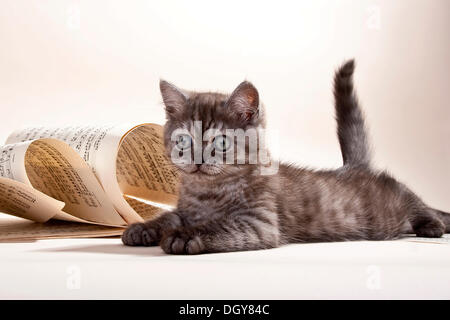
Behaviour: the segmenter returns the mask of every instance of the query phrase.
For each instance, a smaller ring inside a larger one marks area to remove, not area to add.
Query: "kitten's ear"
[[[240,120],[246,123],[253,121],[258,117],[259,109],[259,95],[257,90],[249,81],[244,81],[236,88],[230,96],[226,103],[226,107]]]
[[[188,93],[178,88],[174,85],[164,80],[160,80],[160,89],[161,93],[165,106],[167,116],[173,118],[179,116],[183,112],[184,106],[188,98]]]

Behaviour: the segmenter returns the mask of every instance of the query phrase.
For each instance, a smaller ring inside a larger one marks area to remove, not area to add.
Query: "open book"
[[[100,236],[120,235],[128,224],[155,218],[161,210],[157,204],[172,206],[176,204],[178,176],[176,171],[165,156],[162,135],[162,126],[155,124],[143,124],[139,125],[79,126],[59,128],[33,127],[16,130],[8,138],[5,146],[0,147],[0,212],[31,220],[16,219],[0,219],[0,241],[67,237]]]

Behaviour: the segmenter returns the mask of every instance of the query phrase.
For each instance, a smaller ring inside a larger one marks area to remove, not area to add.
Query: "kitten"
[[[277,174],[261,174],[266,165],[234,162],[208,161],[208,156],[203,159],[208,147],[214,156],[223,157],[224,146],[236,146],[236,142],[227,138],[225,129],[263,129],[265,125],[264,113],[256,88],[249,82],[242,82],[231,95],[216,93],[200,93],[183,91],[164,81],[159,82],[168,120],[165,125],[164,140],[167,154],[182,173],[177,208],[150,221],[131,225],[122,235],[123,244],[145,246],[160,245],[167,254],[192,254],[273,248],[287,243],[358,240],[383,240],[399,238],[403,233],[414,233],[418,236],[431,237],[441,237],[445,231],[450,231],[450,214],[428,207],[410,190],[385,172],[379,172],[371,168],[369,151],[363,117],[354,92],[352,78],[355,63],[351,60],[345,63],[335,74],[334,89],[338,136],[344,163],[338,170],[311,170],[288,164],[280,164]],[[193,137],[212,129],[216,130],[216,136],[196,144]],[[174,161],[174,155],[194,157],[196,152],[200,159],[198,163]],[[250,147],[245,142],[245,159],[249,159]],[[265,147],[258,144],[257,152]],[[181,128],[185,133],[176,135]]]

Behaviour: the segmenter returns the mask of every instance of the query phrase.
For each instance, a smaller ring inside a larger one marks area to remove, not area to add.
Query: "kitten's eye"
[[[192,142],[192,138],[187,134],[181,134],[177,136],[176,141],[176,146],[178,150],[183,151],[190,149]]]
[[[225,152],[229,150],[231,146],[231,140],[228,136],[224,135],[220,136],[215,137],[213,142],[215,150],[216,150],[220,152]]]

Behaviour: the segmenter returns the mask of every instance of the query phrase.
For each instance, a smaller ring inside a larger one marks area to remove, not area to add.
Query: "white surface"
[[[26,243],[0,243],[0,298],[85,299],[89,298],[162,299],[255,299],[352,298],[360,299],[373,298],[393,299],[406,298],[450,298],[450,246],[445,244],[419,243],[402,240],[385,242],[361,242],[306,244],[298,244],[270,250],[191,256],[166,256],[159,247],[124,247],[118,239],[71,239],[67,240],[49,240]]]

